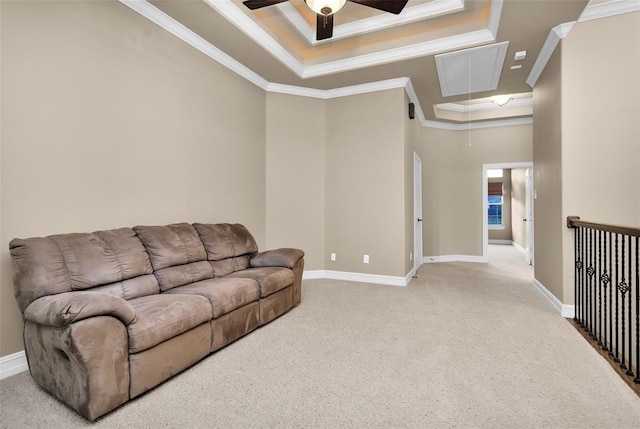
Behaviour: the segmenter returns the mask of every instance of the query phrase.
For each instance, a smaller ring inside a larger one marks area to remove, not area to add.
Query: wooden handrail
[[[622,226],[618,225],[606,224],[595,223],[591,222],[581,221],[579,216],[567,216],[567,227],[574,229],[580,227],[620,234],[631,236],[640,237],[640,228],[636,227]]]

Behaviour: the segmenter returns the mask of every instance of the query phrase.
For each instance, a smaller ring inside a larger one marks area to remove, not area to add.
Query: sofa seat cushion
[[[129,301],[136,311],[136,320],[127,326],[129,338],[129,352],[134,353],[143,351],[177,335],[181,334],[211,319],[212,311],[210,301],[201,296],[191,295],[173,295],[161,294],[137,298]]]
[[[201,281],[188,285],[175,288],[168,291],[164,294],[182,294],[199,295],[205,297],[210,301],[212,308],[212,315],[214,319],[228,313],[249,303],[256,301],[260,298],[260,291],[258,283],[255,280],[247,278],[215,278]]]
[[[287,268],[273,267],[263,267],[259,268],[252,268],[235,272],[223,277],[226,278],[246,278],[255,280],[259,284],[261,297],[265,297],[285,288],[294,283],[294,278],[293,271]]]

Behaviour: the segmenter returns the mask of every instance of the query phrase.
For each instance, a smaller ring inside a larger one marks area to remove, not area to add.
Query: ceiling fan
[[[315,12],[317,16],[316,25],[316,37],[317,41],[331,38],[333,35],[333,15],[341,9],[348,0],[305,0],[306,5]],[[408,0],[349,0],[349,1],[394,14],[399,14],[405,6]],[[247,0],[242,3],[250,9],[253,10],[281,3],[289,0]]]

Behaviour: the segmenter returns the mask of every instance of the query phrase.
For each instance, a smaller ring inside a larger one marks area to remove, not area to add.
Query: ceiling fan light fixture
[[[491,100],[492,102],[500,107],[502,107],[509,103],[509,102],[513,100],[513,97],[509,95],[499,95],[498,96],[494,96]]]
[[[326,16],[331,15],[337,12],[345,5],[347,0],[305,0],[307,6],[311,9],[317,14]]]

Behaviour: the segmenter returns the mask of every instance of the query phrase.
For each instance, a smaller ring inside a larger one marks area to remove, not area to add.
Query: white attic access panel
[[[441,54],[435,56],[438,74],[443,97],[481,92],[497,89],[509,42],[500,43]]]

